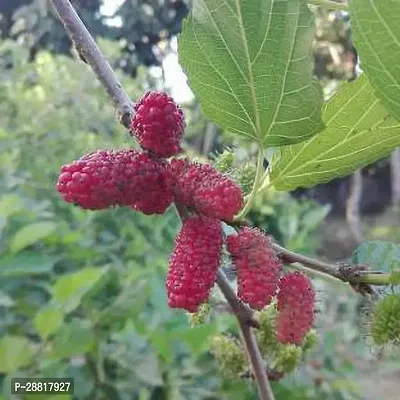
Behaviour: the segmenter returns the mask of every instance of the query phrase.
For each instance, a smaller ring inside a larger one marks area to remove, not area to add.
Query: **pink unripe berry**
[[[296,271],[283,276],[279,281],[278,285],[279,289],[277,297],[278,302],[277,307],[279,312],[276,323],[276,327],[278,340],[282,343],[286,343],[301,344],[305,336],[312,326],[314,320],[315,308],[315,292],[312,285],[311,279],[305,275]]]

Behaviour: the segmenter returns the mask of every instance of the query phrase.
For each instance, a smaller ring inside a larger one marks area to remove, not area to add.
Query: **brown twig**
[[[243,340],[245,344],[246,351],[253,373],[258,385],[259,394],[261,400],[274,400],[274,396],[270,386],[265,364],[259,349],[252,327],[260,328],[259,322],[254,319],[252,310],[242,302],[239,299],[233,290],[226,278],[224,272],[220,269],[217,276],[217,283],[221,291],[224,295],[235,314],[238,320]]]
[[[362,290],[358,290],[359,293],[377,293],[370,285],[387,286],[391,284],[390,279],[390,274],[379,272],[368,271],[368,266],[364,265],[355,265],[344,263],[336,265],[314,259],[291,251],[281,246],[276,243],[272,243],[272,246],[283,263],[290,264],[299,264],[294,268],[303,270],[306,272],[314,272],[321,276],[333,278],[349,284],[353,287],[362,288]],[[233,222],[225,222],[239,232],[241,226]],[[265,232],[266,236],[269,233]],[[240,225],[245,226],[245,224]]]
[[[254,318],[252,310],[238,298],[228,281],[223,271],[220,269],[217,276],[217,284],[232,309],[240,322],[246,325],[256,328],[260,328],[259,322]]]
[[[376,292],[369,285],[384,286],[390,285],[390,274],[383,273],[379,273],[368,271],[366,265],[362,265],[342,264],[336,265],[317,260],[291,251],[273,242],[272,246],[276,250],[278,257],[286,264],[299,263],[310,269],[332,277],[349,284],[354,287],[361,285],[364,293],[372,293]]]
[[[306,256],[301,255],[291,251],[275,243],[271,244],[276,251],[279,258],[285,263],[291,264],[292,263],[298,262],[314,270],[327,274],[336,278],[340,280],[344,280],[339,268],[328,263],[310,258]]]
[[[247,324],[239,320],[239,323],[241,330],[246,349],[247,354],[255,377],[258,384],[259,395],[261,400],[274,400],[274,395],[271,388],[266,370],[265,364],[263,360],[252,328]]]
[[[98,79],[102,83],[118,111],[118,116],[120,121],[125,127],[129,127],[131,118],[132,108],[132,103],[102,52],[76,12],[69,0],[52,0],[53,5],[70,38],[75,45],[78,52],[94,71]]]
[[[267,368],[266,371],[266,373],[270,381],[278,381],[282,379],[285,375],[285,373],[284,372],[269,368]],[[242,378],[249,378],[254,379],[255,377],[253,372],[249,370],[247,370],[240,374],[241,379]]]
[[[53,5],[69,36],[75,45],[77,50],[90,66],[112,99],[119,112],[120,122],[125,126],[129,126],[131,115],[131,107],[132,103],[123,88],[121,84],[117,79],[111,67],[87,29],[68,0],[52,0]],[[263,361],[252,330],[252,326],[259,326],[253,317],[252,311],[240,301],[226,279],[221,269],[218,274],[217,283],[221,290],[238,319],[247,351],[258,386],[261,400],[274,400],[274,396],[271,390]],[[186,208],[177,203],[177,209],[182,219],[186,218],[188,214]]]

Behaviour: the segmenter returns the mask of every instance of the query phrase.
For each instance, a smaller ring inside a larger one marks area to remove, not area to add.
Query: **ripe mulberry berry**
[[[117,191],[113,181],[113,173],[114,153],[109,151],[100,151],[86,155],[69,165],[64,165],[61,170],[56,187],[66,202],[74,203],[85,209],[105,209],[116,204],[117,200]]]
[[[180,202],[188,207],[194,207],[194,194],[197,188],[202,185],[205,180],[211,178],[217,172],[211,165],[207,164],[192,163],[186,160],[172,160],[169,167],[171,179],[171,186],[173,189],[176,201]]]
[[[281,263],[272,247],[270,238],[257,228],[245,227],[239,231],[238,235],[232,235],[227,237],[227,246],[237,270],[238,282],[238,297],[255,309],[261,309],[270,303],[276,292],[279,276],[281,269]]]
[[[137,139],[141,147],[163,157],[170,157],[182,151],[180,142],[184,133],[185,124],[182,110],[176,104],[172,98],[165,93],[161,92],[153,92],[152,91],[144,94],[137,102],[134,106],[135,114],[131,123],[131,132]]]
[[[147,215],[154,214],[162,214],[173,201],[173,194],[167,183],[167,176],[168,172],[163,164],[157,160],[155,160],[148,154],[138,152],[134,150],[121,150],[116,153],[113,168],[113,175],[114,183],[118,190],[118,205],[129,206]]]
[[[172,185],[176,200],[189,207],[195,208],[198,213],[215,218],[228,221],[232,220],[234,216],[240,209],[242,205],[242,193],[240,187],[233,181],[216,170],[215,168],[208,164],[191,163],[184,160],[172,160],[170,167],[171,175],[173,179]]]
[[[289,273],[281,277],[278,284],[279,291],[277,295],[278,305],[278,310],[288,307],[294,308],[298,307],[302,307],[308,308],[314,304],[315,298],[315,292],[313,288],[311,279],[302,273],[295,271],[296,272]]]
[[[166,282],[166,286],[168,298],[168,303],[171,308],[183,308],[192,313],[197,311],[200,305],[206,301],[215,282],[217,271],[220,261],[220,256],[222,245],[222,229],[219,221],[210,218],[199,216],[194,216],[186,220],[176,240],[175,248],[170,259],[169,266],[169,270]]]
[[[163,213],[173,200],[172,193],[167,184],[166,176],[167,172],[163,164],[153,160],[149,155],[132,150],[121,150],[116,152],[110,151],[98,151],[84,156],[79,160],[69,165],[63,166],[56,186],[65,201],[74,203],[85,209],[102,209],[118,205],[131,207],[146,214],[158,214]]]
[[[312,326],[314,318],[315,298],[315,292],[312,286],[312,282],[307,276],[296,271],[283,276],[279,281],[278,285],[279,291],[277,295],[277,305],[279,313],[276,323],[277,335],[279,341],[284,344],[288,343],[301,344],[305,336]]]
[[[241,208],[242,206],[242,192],[239,186],[230,179],[219,174],[207,180],[195,190],[194,197],[194,202],[196,210],[200,213],[205,215],[227,221],[231,221]]]

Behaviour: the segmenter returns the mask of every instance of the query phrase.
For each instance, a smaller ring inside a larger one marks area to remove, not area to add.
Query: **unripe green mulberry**
[[[243,350],[234,339],[225,337],[221,335],[213,338],[211,344],[211,351],[215,358],[218,364],[221,371],[227,378],[231,379],[235,379],[239,377],[245,371],[247,366],[247,362],[246,357]]]
[[[267,356],[271,356],[276,353],[279,349],[280,345],[277,339],[276,335],[275,326],[275,322],[277,315],[276,303],[273,303],[268,306],[258,313],[258,320],[260,324],[260,328],[256,332],[258,343],[263,354]]]
[[[303,353],[301,348],[293,344],[284,345],[280,346],[279,350],[276,354],[272,361],[271,367],[276,370],[280,372],[289,373],[293,372],[300,364],[302,359],[302,355]]]
[[[189,323],[191,327],[196,327],[194,326],[202,325],[207,322],[208,318],[210,314],[211,308],[210,304],[208,302],[201,305],[200,304],[198,311],[194,313],[188,313]]]
[[[313,329],[311,329],[306,335],[303,341],[302,348],[304,353],[312,349],[318,342],[318,337],[317,332]]]
[[[254,184],[255,179],[256,175],[256,166],[252,163],[246,163],[237,168],[239,169],[235,171],[234,176],[235,181],[237,182],[242,189],[243,193],[246,195],[250,193]]]
[[[371,332],[371,336],[375,344],[380,345],[391,343],[394,344],[400,344],[400,294],[391,294],[381,299],[377,302],[373,311],[370,332]]]
[[[278,312],[275,301],[272,304],[257,313],[257,318],[260,324],[260,328],[256,332],[258,343],[262,354],[268,359],[268,363],[273,370],[281,373],[288,374],[294,371],[299,366],[306,351],[307,351],[315,345],[317,341],[317,336],[315,330],[312,330],[307,333],[301,346],[294,344],[283,344],[279,342],[276,332],[276,320],[278,316]]]
[[[215,168],[222,173],[229,173],[233,169],[233,165],[235,161],[235,154],[233,151],[225,149],[222,153],[217,155],[214,162]]]

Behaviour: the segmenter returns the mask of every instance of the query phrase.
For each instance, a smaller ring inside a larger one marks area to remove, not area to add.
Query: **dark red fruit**
[[[279,276],[282,266],[280,261],[271,245],[270,238],[257,228],[243,227],[237,235],[232,235],[227,238],[227,246],[237,271],[238,281],[238,297],[255,309],[261,309],[270,303],[273,297],[276,293]]]
[[[131,207],[146,214],[162,214],[173,201],[173,197],[172,192],[167,184],[166,174],[168,173],[164,165],[157,160],[153,159],[149,154],[138,152],[134,150],[121,150],[116,153],[113,169],[115,186],[119,189],[118,204]]]
[[[219,173],[209,180],[207,180],[195,191],[194,198],[195,207],[198,212],[205,215],[227,221],[231,221],[236,214],[238,213],[242,206],[242,192],[240,187],[230,179]]]
[[[134,106],[135,113],[131,123],[131,132],[137,139],[142,148],[146,149],[162,157],[169,157],[177,154],[182,151],[181,142],[184,132],[185,125],[183,112],[176,104],[172,98],[167,93],[150,91],[144,94],[137,102]]]
[[[105,209],[116,204],[118,193],[113,180],[113,175],[114,153],[109,151],[99,151],[87,155],[69,165],[64,165],[61,170],[56,187],[66,202],[74,203],[85,209]]]
[[[230,221],[240,209],[242,205],[242,192],[239,186],[233,181],[219,172],[212,166],[208,164],[191,163],[185,160],[172,160],[170,167],[171,175],[173,178],[172,185],[176,200],[188,207],[194,207],[198,213],[222,220]]]
[[[220,256],[222,245],[222,229],[219,221],[206,217],[198,216],[194,216],[185,220],[182,228],[176,239],[176,244],[169,263],[169,269],[166,282],[166,286],[168,297],[168,303],[171,308],[181,308],[191,312],[197,311],[198,307],[208,299],[210,291],[215,283],[217,271],[220,261]]]
[[[84,156],[79,160],[71,164],[63,166],[56,186],[65,201],[76,204],[85,209],[103,209],[118,205],[131,207],[146,214],[162,214],[173,200],[172,192],[167,184],[166,174],[168,173],[164,165],[154,160],[147,154],[138,152],[134,150],[121,150],[119,151],[98,151]]]

